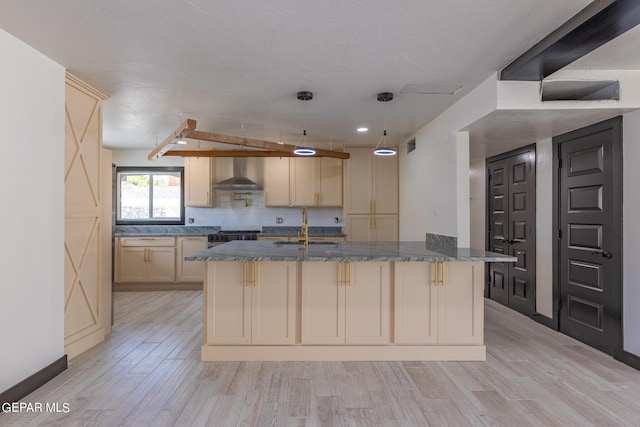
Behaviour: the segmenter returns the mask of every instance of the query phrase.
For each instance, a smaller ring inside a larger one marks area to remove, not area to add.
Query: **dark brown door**
[[[558,206],[559,246],[558,255],[560,331],[611,354],[621,349],[621,143],[621,119],[617,118],[555,138],[558,145]]]
[[[489,267],[489,297],[526,315],[535,314],[535,146],[530,146],[488,159],[489,185],[489,228],[489,251],[513,255],[518,259],[516,263],[491,263]]]

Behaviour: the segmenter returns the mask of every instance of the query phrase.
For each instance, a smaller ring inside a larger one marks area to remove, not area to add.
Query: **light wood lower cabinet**
[[[116,282],[175,282],[175,237],[141,237],[139,238],[119,238],[116,268]]]
[[[205,344],[265,344],[278,345],[295,344],[296,320],[297,271],[296,262],[209,262],[207,274],[208,279],[205,288]]]
[[[184,256],[207,249],[207,238],[202,236],[164,237],[142,236],[144,237],[120,237],[116,239],[115,280],[117,290],[155,290],[152,285],[156,284],[158,289],[170,289],[173,282],[173,288],[188,289],[197,289],[204,280],[205,264],[201,262],[184,261]]]
[[[201,356],[203,361],[258,360],[262,361],[275,360],[486,360],[486,348],[483,344],[483,262],[455,262],[443,263],[421,262],[255,262],[214,261],[207,263],[207,277],[205,285],[205,313],[204,340]]]
[[[302,344],[389,344],[389,294],[390,290],[389,263],[381,262],[310,262],[302,264]]]
[[[395,269],[394,337],[397,344],[457,344],[466,345],[483,343],[483,263],[462,262],[444,263],[418,262],[396,262]]]
[[[185,261],[184,257],[206,249],[208,244],[207,237],[195,236],[191,236],[187,237],[177,237],[177,257],[176,261],[177,269],[177,276],[176,280],[179,282],[202,282],[204,279],[206,265],[202,262],[192,261]]]

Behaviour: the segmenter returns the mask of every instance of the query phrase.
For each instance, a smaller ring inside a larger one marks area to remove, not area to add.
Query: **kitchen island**
[[[278,360],[486,360],[483,336],[484,262],[515,262],[517,258],[475,249],[429,246],[424,242],[313,242],[307,246],[289,241],[234,241],[185,257],[189,261],[206,261],[207,265],[204,293],[204,334],[201,355],[203,361]]]

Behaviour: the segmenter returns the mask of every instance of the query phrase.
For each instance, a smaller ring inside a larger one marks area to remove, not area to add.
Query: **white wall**
[[[301,226],[302,218],[300,208],[269,208],[264,206],[264,191],[254,191],[248,196],[249,206],[245,208],[243,201],[232,201],[232,191],[217,190],[215,208],[204,208],[186,207],[185,212],[186,218],[194,218],[194,226],[220,226],[224,229],[259,229],[263,226]],[[143,166],[147,167],[162,166],[184,166],[184,159],[180,157],[162,157],[156,160],[148,161],[147,157],[150,150],[113,150],[113,162],[118,166]],[[308,208],[308,214],[309,226],[330,226],[343,227],[343,208]],[[264,158],[247,158],[247,176],[259,185],[264,185]],[[232,158],[217,158],[215,170],[216,182],[233,176]],[[275,223],[278,217],[283,219],[283,223]],[[339,222],[334,222],[337,217]]]
[[[553,233],[552,224],[553,212],[552,208],[553,198],[553,173],[552,164],[553,160],[552,139],[547,139],[536,143],[536,311],[544,316],[553,317]]]
[[[486,178],[486,163],[485,159],[475,159],[470,162],[469,182],[470,184],[470,209],[471,213],[470,220],[470,247],[482,249],[486,247]]]
[[[640,169],[637,165],[637,161],[640,157],[640,111],[623,115],[623,253],[623,334],[624,350],[634,354],[640,356],[640,264],[637,259],[640,252],[640,224],[638,220],[640,216],[640,193],[637,186],[640,181]]]
[[[0,266],[2,277],[0,284],[0,324],[2,328],[0,359],[0,392],[4,391],[55,361],[64,355],[64,165],[65,131],[64,127],[65,73],[64,68],[0,29],[0,107],[0,132],[3,136],[3,183],[0,187],[0,235],[3,239]]]
[[[423,235],[427,232],[458,237],[458,247],[470,246],[469,223],[469,164],[468,143],[462,143],[458,132],[470,124],[494,110],[497,104],[497,76],[493,75],[439,116],[415,133],[416,150],[408,154],[403,149],[399,150],[400,214],[400,240],[415,240],[415,235]],[[459,143],[466,152],[458,154]],[[458,177],[464,177],[464,183],[458,183]]]

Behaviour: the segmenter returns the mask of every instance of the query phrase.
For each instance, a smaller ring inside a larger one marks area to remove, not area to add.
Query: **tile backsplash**
[[[249,206],[245,208],[243,200],[232,201],[233,191],[216,191],[216,208],[185,207],[185,224],[199,226],[219,226],[223,229],[259,229],[263,226],[299,226],[302,221],[301,208],[281,208],[264,206],[264,191],[252,191],[250,195],[242,196],[247,198]],[[309,226],[343,226],[343,208],[326,208],[312,207],[307,209]],[[189,217],[194,219],[193,224],[189,224]],[[277,218],[282,218],[282,223],[277,222]],[[339,222],[337,224],[334,218],[338,218]]]

